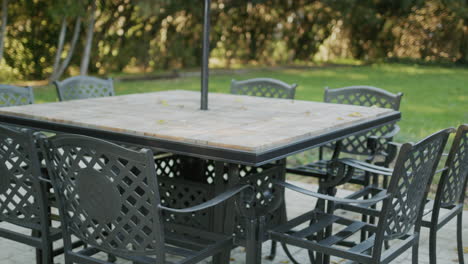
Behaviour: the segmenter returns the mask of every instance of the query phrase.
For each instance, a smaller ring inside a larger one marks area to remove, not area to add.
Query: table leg
[[[235,225],[234,219],[235,217],[235,204],[233,200],[231,200],[223,204],[216,206],[213,216],[214,231],[219,233],[230,234],[234,233]],[[233,164],[229,164],[228,175],[228,182],[226,186],[223,178],[225,165],[223,162],[215,162],[215,175],[216,193],[220,193],[227,188],[230,188],[238,184],[239,180],[238,174],[238,166]],[[230,261],[230,250],[228,251],[224,251],[218,254],[213,257],[213,264],[228,264]]]
[[[247,219],[246,230],[247,237],[246,244],[246,264],[257,264],[261,263],[262,251],[262,247],[263,237],[265,229],[265,216],[261,216],[256,219]]]

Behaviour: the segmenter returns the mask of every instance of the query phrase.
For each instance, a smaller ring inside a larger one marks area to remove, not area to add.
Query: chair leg
[[[272,241],[271,244],[270,252],[269,256],[266,257],[266,259],[271,261],[275,259],[277,251],[277,243],[276,241]]]
[[[430,229],[429,248],[429,254],[430,264],[436,264],[437,260],[437,252],[436,254],[437,246],[437,230],[436,226],[432,226]]]
[[[458,256],[459,262],[460,264],[464,264],[464,253],[462,237],[463,216],[463,211],[459,213],[457,217],[457,240]]]
[[[48,244],[49,245],[44,245],[44,246],[41,251],[42,259],[42,263],[45,264],[53,264],[53,258],[52,249],[52,245]]]
[[[418,264],[419,245],[419,241],[415,241],[415,244],[413,244],[412,253],[412,264]]]
[[[36,264],[47,264],[52,263],[51,259],[52,257],[51,250],[51,245],[46,247],[50,249],[49,254],[48,251],[49,249],[45,250],[44,249],[45,247],[41,248],[36,248],[35,250],[36,260]],[[32,234],[30,234],[34,237],[39,238],[41,237],[41,232],[37,230],[32,230]]]
[[[73,264],[73,263],[67,255],[65,253],[65,260],[64,264]]]
[[[115,263],[117,259],[116,258],[114,255],[110,254],[108,254],[107,259],[107,261],[111,263]]]
[[[214,264],[218,264],[218,263],[222,264],[226,264],[230,262],[231,257],[230,252],[230,250],[225,250],[227,251],[222,251],[222,252],[217,254],[214,256],[213,257],[212,263]]]
[[[294,257],[289,250],[289,249],[285,243],[281,243],[281,245],[286,255],[290,260],[293,264],[300,264]],[[313,264],[316,262],[312,262]]]
[[[35,249],[36,260],[36,264],[47,264],[47,262],[44,263],[43,261],[42,254],[42,250],[38,248]],[[35,237],[39,237],[40,235],[39,236],[39,231],[32,231],[32,236]]]
[[[369,186],[371,183],[370,179],[371,180],[370,176],[368,172],[366,172],[364,178],[364,186]],[[367,238],[367,232],[363,229],[362,231],[361,229],[360,236],[361,242],[364,242]],[[368,219],[367,215],[363,214],[361,217],[361,221],[365,223],[368,223]],[[367,195],[362,198],[366,199],[370,199],[368,198],[371,196]]]
[[[279,209],[278,210],[280,214],[279,220],[279,224],[283,224],[287,222],[287,214],[285,201],[283,198],[283,201]],[[277,246],[278,246],[277,242],[272,240],[270,252],[270,255],[265,258],[271,261],[275,259],[277,251]]]

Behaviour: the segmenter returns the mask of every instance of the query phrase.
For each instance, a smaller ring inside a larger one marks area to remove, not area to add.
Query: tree
[[[90,19],[89,19],[87,31],[86,36],[86,41],[81,63],[80,72],[81,75],[87,75],[89,64],[92,45],[93,39],[94,29],[95,19],[96,5],[96,1],[92,0],[91,8],[90,13]]]
[[[59,79],[63,74],[69,65],[71,61],[76,48],[76,46],[80,36],[81,26],[81,18],[85,13],[86,6],[84,2],[80,1],[66,0],[52,0],[52,6],[48,10],[54,21],[58,21],[60,19],[61,23],[60,32],[58,38],[56,51],[52,74],[50,76],[48,81],[52,82]],[[74,17],[75,19],[72,38],[70,41],[68,52],[66,57],[62,60],[61,59],[64,47],[67,29],[67,22],[69,17]]]
[[[7,23],[8,11],[8,0],[3,0],[2,3],[2,23],[0,31],[0,63],[3,59],[4,47],[6,32]]]
[[[59,36],[58,40],[56,53],[53,66],[53,71],[51,77],[51,79],[56,76],[59,68],[61,59],[61,55],[63,51],[63,48],[65,40],[67,25],[67,18],[65,17],[64,16],[61,23],[61,27]]]
[[[59,65],[56,71],[51,75],[50,80],[51,82],[57,80],[61,77],[68,66],[70,62],[72,57],[79,37],[81,26],[81,17],[77,17],[75,22],[74,31],[69,50],[67,55],[65,59]]]

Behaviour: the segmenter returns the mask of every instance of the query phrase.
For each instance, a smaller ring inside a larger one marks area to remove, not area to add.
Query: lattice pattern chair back
[[[113,84],[113,82],[111,78],[105,80],[93,77],[85,76],[75,76],[62,81],[55,81],[54,84],[56,87],[59,98],[60,101],[64,101],[71,100],[93,98],[101,97],[114,96],[115,94]]]
[[[155,255],[159,258],[163,258],[164,237],[159,210],[159,195],[152,151],[144,149],[138,152],[126,149],[115,144],[92,138],[74,135],[59,135],[49,139],[42,139],[41,144],[47,157],[49,171],[55,191],[58,197],[63,228],[65,245],[70,250],[71,235],[74,235],[87,244],[109,253],[117,255]]]
[[[387,216],[381,217],[385,228],[385,238],[388,239],[400,238],[408,233],[415,225],[422,212],[423,201],[426,199],[429,185],[432,180],[436,168],[441,156],[448,137],[453,129],[447,129],[436,133],[415,144],[407,143],[402,145],[391,179],[388,191],[392,196],[383,207],[382,212]]]
[[[8,85],[0,85],[0,107],[13,106],[32,104],[34,103],[34,99],[32,87],[20,87]]]
[[[328,103],[344,104],[364,106],[371,107],[390,108],[395,110],[399,110],[401,99],[403,95],[402,93],[393,94],[382,89],[368,86],[352,86],[336,89],[325,89],[324,101]],[[367,145],[368,139],[371,136],[382,136],[394,130],[396,124],[388,124],[372,130],[362,135],[349,137],[342,140],[341,152],[360,155],[371,155],[370,151]],[[333,149],[335,144],[330,144],[326,146]]]
[[[447,156],[446,167],[449,169],[444,172],[438,185],[442,188],[440,193],[437,194],[441,196],[441,207],[450,207],[457,203],[463,203],[463,199],[466,188],[468,173],[468,125],[461,125],[458,130],[448,157]]]
[[[39,161],[37,155],[37,151],[31,131],[27,130],[13,130],[0,125],[0,221],[4,221],[20,225],[29,228],[40,229],[42,221],[45,221],[45,211],[44,195],[41,191],[39,180],[39,176],[41,175]]]
[[[243,81],[232,80],[231,85],[231,94],[246,95],[263,97],[274,98],[290,99],[294,99],[297,85],[295,84],[290,85],[281,81],[273,79],[267,78],[256,78]]]

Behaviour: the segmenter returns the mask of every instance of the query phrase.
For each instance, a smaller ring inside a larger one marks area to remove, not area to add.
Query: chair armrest
[[[394,125],[394,129],[385,134],[380,136],[372,136],[369,138],[374,138],[381,139],[390,140],[400,132],[400,127],[398,125]]]
[[[249,185],[241,185],[232,188],[221,194],[212,199],[198,205],[192,207],[179,209],[166,207],[161,205],[158,206],[160,209],[171,212],[176,213],[190,213],[206,209],[217,205],[231,198],[237,194],[245,190],[246,189],[252,189],[253,187]]]
[[[275,180],[273,182],[274,184],[303,194],[309,196],[317,198],[334,202],[346,204],[374,204],[379,202],[385,199],[391,195],[387,194],[386,194],[377,198],[373,198],[364,200],[351,199],[343,198],[339,198],[311,191],[286,182]]]
[[[386,149],[386,147],[382,147],[382,145],[384,145],[393,144],[390,142],[395,135],[399,133],[400,129],[399,125],[395,125],[393,130],[383,135],[379,136],[369,136],[367,143],[368,148],[374,152],[376,152],[381,149]],[[385,141],[387,142],[382,143],[381,140]]]
[[[393,173],[393,169],[388,168],[364,162],[349,158],[344,158],[337,161],[340,162],[348,166],[352,167],[356,169],[360,169],[365,171],[371,173],[387,176],[391,176]]]

